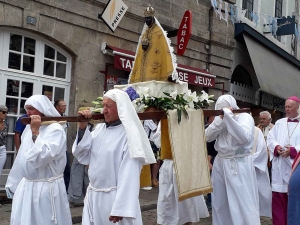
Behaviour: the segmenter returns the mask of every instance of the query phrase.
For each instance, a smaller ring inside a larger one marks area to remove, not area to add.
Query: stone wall
[[[99,13],[103,10],[106,0],[66,0],[62,1],[58,0],[0,0],[0,25],[16,27],[29,30],[45,37],[57,44],[73,55],[72,86],[71,95],[76,97],[70,101],[70,105],[74,105],[74,110],[87,101],[91,100],[102,93],[104,80],[103,75],[98,72],[104,69],[108,59],[101,52],[101,43],[106,42],[114,46],[124,48],[128,50],[135,51],[138,39],[143,26],[143,11],[146,5],[151,4],[156,10],[156,14],[157,18],[166,30],[172,30],[178,28],[185,10],[191,10],[193,14],[193,27],[192,36],[184,56],[177,59],[179,63],[208,70],[213,74],[217,75],[219,79],[225,81],[230,79],[231,74],[230,70],[232,62],[231,56],[234,44],[233,33],[233,27],[231,24],[227,27],[225,22],[219,20],[211,10],[210,1],[204,1],[188,0],[184,1],[166,0],[159,1],[153,0],[129,0],[125,1],[129,7],[128,11],[114,34],[107,28],[103,22],[97,19]],[[31,25],[26,23],[27,16],[35,17],[37,20],[36,26]],[[173,37],[172,42],[175,47],[176,41]]]
[[[233,26],[230,22],[227,28],[225,21],[220,21],[211,8],[210,1],[204,1],[188,0],[181,1],[175,0],[123,0],[130,7],[114,33],[112,33],[102,21],[98,19],[98,14],[102,12],[107,0],[0,0],[0,26],[9,26],[33,32],[44,37],[58,45],[71,54],[73,58],[72,66],[71,89],[69,107],[69,115],[75,115],[79,107],[87,105],[98,96],[102,95],[104,83],[104,74],[98,71],[105,71],[105,63],[113,63],[113,57],[108,57],[101,52],[101,42],[106,42],[113,46],[129,50],[135,51],[140,34],[144,25],[143,18],[144,8],[150,4],[156,9],[156,16],[165,30],[173,30],[178,28],[185,10],[191,10],[193,14],[193,26],[191,38],[184,56],[178,57],[178,63],[208,70],[217,77],[216,81],[225,83],[225,91],[229,90],[229,81],[231,77],[232,55],[235,43]],[[37,19],[36,25],[26,24],[27,15]],[[208,91],[218,96],[221,92],[222,85],[216,85],[217,88]],[[172,45],[176,48],[176,38],[172,38]]]

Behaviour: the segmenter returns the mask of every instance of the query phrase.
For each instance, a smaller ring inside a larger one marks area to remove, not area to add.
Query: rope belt
[[[56,224],[57,224],[56,211],[54,200],[53,191],[53,185],[52,187],[53,182],[59,179],[63,178],[63,174],[60,175],[56,177],[53,177],[41,179],[30,180],[30,179],[25,178],[24,177],[25,181],[30,182],[46,182],[50,183],[50,195],[52,211],[52,216],[51,221],[52,221]]]
[[[237,173],[237,162],[246,157],[250,155],[250,151],[248,154],[244,153],[245,154],[240,154],[232,156],[223,156],[218,153],[217,157],[218,155],[220,158],[229,159],[230,159],[231,163],[231,169],[232,169],[234,174],[236,175]]]
[[[113,187],[100,189],[95,188],[91,186],[91,185],[90,183],[87,189],[86,198],[85,196],[85,201],[87,201],[87,209],[89,214],[90,222],[93,223],[94,223],[93,215],[92,215],[90,203],[89,198],[89,192],[92,191],[97,192],[101,192],[108,193],[112,191],[117,190],[117,187]]]

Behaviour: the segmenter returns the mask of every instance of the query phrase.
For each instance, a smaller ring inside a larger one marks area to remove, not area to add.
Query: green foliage
[[[187,94],[182,94],[172,95],[168,93],[164,92],[163,93],[167,96],[165,97],[146,97],[144,96],[135,102],[138,106],[142,104],[143,104],[147,107],[153,106],[161,109],[165,111],[177,109],[178,121],[178,123],[180,123],[182,114],[183,114],[188,117],[188,115],[187,108],[191,108],[198,109],[207,107],[212,101],[207,99],[208,100],[200,101],[199,98],[201,95],[196,96],[195,100],[194,102],[193,100],[191,105],[191,101],[192,100],[188,101]],[[211,97],[213,96],[208,96]]]
[[[145,94],[140,94],[141,97],[133,100],[132,102],[137,112],[140,112],[149,107],[154,107],[159,108],[167,112],[169,110],[177,110],[178,119],[178,123],[180,123],[183,114],[188,118],[187,108],[197,109],[204,108],[210,105],[210,103],[214,101],[210,100],[213,96],[208,96],[203,90],[200,94],[192,93],[189,89],[188,92],[183,94],[178,94],[177,91],[170,93],[163,92],[165,97],[152,97]],[[93,112],[101,112],[103,105],[102,103],[103,99],[102,97],[98,97],[95,101],[92,102],[95,108]]]

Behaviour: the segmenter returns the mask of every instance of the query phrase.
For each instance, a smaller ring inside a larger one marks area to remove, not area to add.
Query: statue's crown
[[[155,9],[149,5],[148,8],[147,6],[144,12],[144,16],[147,17],[154,17],[155,13]]]
[[[141,42],[142,45],[148,45],[149,43],[148,39],[143,39]]]

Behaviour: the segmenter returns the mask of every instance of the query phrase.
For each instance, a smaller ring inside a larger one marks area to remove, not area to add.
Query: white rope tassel
[[[235,158],[231,159],[231,169],[232,169],[234,174],[237,175],[237,163]]]
[[[86,195],[85,200],[85,204],[87,205],[88,215],[89,213],[89,218],[91,223],[94,223],[94,220],[93,215],[91,211],[91,207],[90,203],[89,196],[90,191],[99,192],[109,193],[110,192],[114,190],[117,190],[117,187],[114,187],[102,189],[98,189],[91,186],[91,184],[88,185],[90,186],[88,186]]]
[[[86,204],[89,216],[89,219],[91,223],[94,223],[93,215],[92,215],[90,203],[89,198],[89,193],[91,189],[89,187],[91,186],[89,185],[87,189],[86,195],[85,197],[84,204]]]
[[[56,224],[57,224],[56,211],[54,199],[53,192],[53,188],[52,183],[51,181],[50,188],[50,195],[52,210],[52,216],[51,221],[52,221]]]
[[[51,221],[53,221],[56,225],[57,223],[56,210],[55,205],[53,191],[53,182],[63,177],[63,174],[60,175],[56,177],[52,177],[50,178],[40,179],[30,180],[25,178],[26,181],[29,182],[46,182],[50,183],[50,196],[51,202],[52,214]]]

